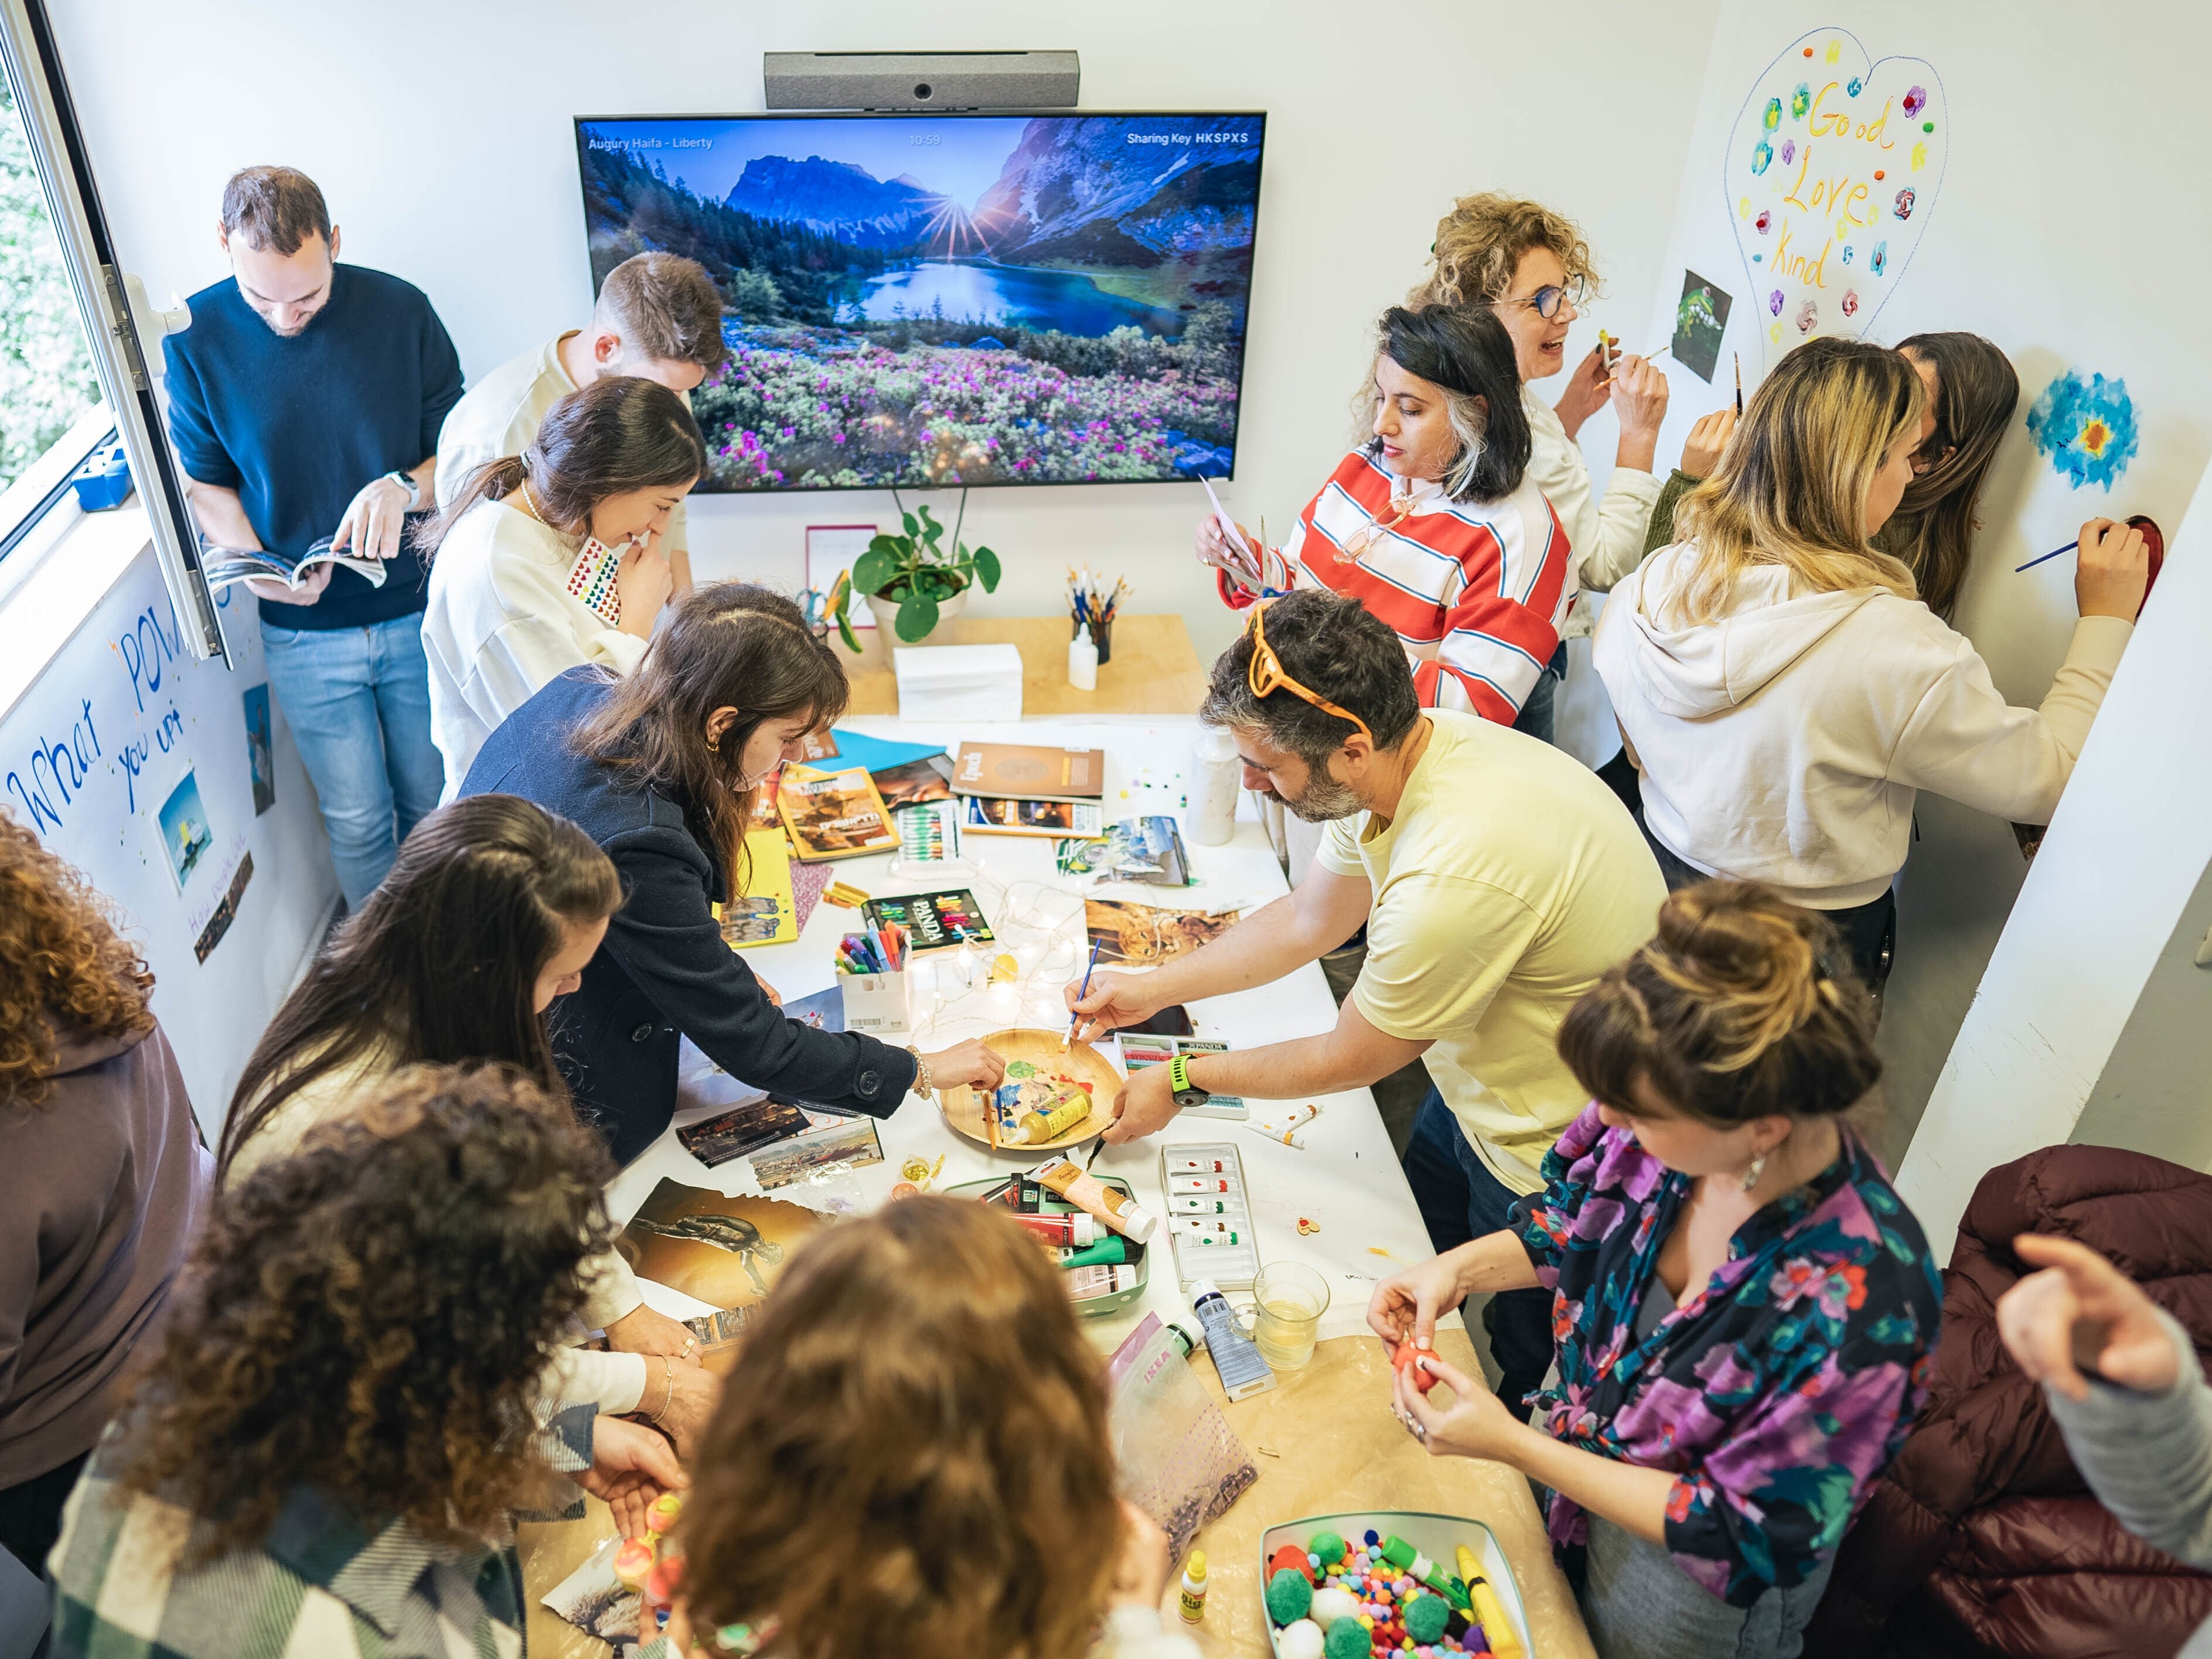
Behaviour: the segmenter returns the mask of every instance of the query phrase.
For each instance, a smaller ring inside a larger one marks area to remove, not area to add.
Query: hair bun
[[[1743,1064],[1800,1026],[1820,1006],[1822,981],[1834,981],[1830,962],[1836,942],[1832,925],[1816,913],[1791,905],[1771,888],[1753,882],[1715,879],[1674,892],[1661,908],[1656,938],[1648,950],[1660,975],[1678,989],[1707,1002]]]

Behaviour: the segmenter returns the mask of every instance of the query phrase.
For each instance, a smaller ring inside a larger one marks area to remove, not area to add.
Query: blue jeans
[[[1514,724],[1514,729],[1550,744],[1555,741],[1555,707],[1557,687],[1565,679],[1567,668],[1567,647],[1563,640],[1551,660],[1540,671]]]
[[[1519,1196],[1500,1183],[1482,1161],[1457,1120],[1432,1085],[1418,1114],[1401,1164],[1435,1250],[1440,1254],[1509,1226],[1508,1212]],[[1553,1360],[1552,1292],[1535,1288],[1497,1293],[1484,1308],[1481,1322],[1501,1377],[1496,1392],[1509,1411],[1524,1423],[1531,1414],[1524,1396],[1540,1388]]]
[[[361,627],[298,631],[261,622],[269,684],[283,710],[319,802],[341,888],[349,909],[357,909],[390,869],[398,845],[418,820],[436,808],[443,784],[443,763],[432,739],[426,657],[421,640],[421,612]]]

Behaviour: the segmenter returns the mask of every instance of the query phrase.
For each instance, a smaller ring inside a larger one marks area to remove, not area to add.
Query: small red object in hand
[[[1394,1367],[1400,1371],[1411,1371],[1413,1382],[1418,1390],[1425,1395],[1432,1390],[1439,1379],[1431,1371],[1419,1366],[1416,1362],[1420,1356],[1432,1351],[1417,1347],[1412,1340],[1408,1339],[1401,1343],[1394,1356]]]

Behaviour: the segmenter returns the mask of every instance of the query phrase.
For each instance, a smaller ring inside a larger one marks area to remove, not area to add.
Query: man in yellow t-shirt
[[[1069,996],[1085,1034],[1139,1022],[1161,1008],[1261,985],[1315,960],[1367,925],[1368,957],[1332,1032],[1311,1038],[1215,1054],[1133,1073],[1120,1093],[1110,1141],[1151,1135],[1210,1092],[1279,1100],[1366,1086],[1422,1057],[1433,1082],[1404,1159],[1407,1178],[1439,1252],[1501,1227],[1515,1199],[1540,1190],[1542,1154],[1587,1101],[1554,1046],[1565,1013],[1603,973],[1650,938],[1667,889],[1635,820],[1595,774],[1552,746],[1469,714],[1419,708],[1403,649],[1394,633],[1357,602],[1317,588],[1295,591],[1255,611],[1253,627],[1216,663],[1202,718],[1232,733],[1247,782],[1306,820],[1328,823],[1313,868],[1296,888],[1200,950],[1146,974],[1094,974],[1088,996]],[[1498,1296],[1488,1323],[1509,1408],[1540,1383],[1550,1359],[1547,1292]]]

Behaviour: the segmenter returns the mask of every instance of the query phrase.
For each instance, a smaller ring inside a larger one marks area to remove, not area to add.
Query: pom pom
[[[1369,1659],[1370,1649],[1369,1633],[1356,1620],[1340,1620],[1329,1628],[1325,1640],[1324,1651],[1327,1659]]]
[[[1314,1592],[1311,1585],[1302,1571],[1285,1568],[1275,1572],[1268,1582],[1265,1597],[1267,1611],[1279,1626],[1286,1626],[1306,1618],[1311,1608]]]
[[[1293,1571],[1311,1583],[1311,1574],[1309,1567],[1307,1553],[1293,1544],[1285,1544],[1279,1547],[1269,1559],[1267,1569],[1270,1578],[1275,1572],[1286,1570]]]
[[[1439,1596],[1424,1594],[1416,1595],[1407,1604],[1403,1622],[1407,1633],[1417,1644],[1434,1644],[1443,1635],[1449,1622],[1449,1610],[1445,1601]]]
[[[1340,1619],[1349,1618],[1356,1620],[1359,1611],[1358,1601],[1350,1592],[1340,1588],[1329,1588],[1316,1592],[1310,1612],[1311,1619],[1325,1631]]]
[[[1322,1629],[1310,1620],[1298,1620],[1282,1628],[1277,1634],[1276,1648],[1279,1659],[1323,1659],[1325,1643]]]
[[[1322,1565],[1327,1565],[1343,1561],[1347,1549],[1346,1540],[1340,1535],[1332,1531],[1323,1531],[1315,1535],[1310,1541],[1310,1551],[1318,1557]]]

